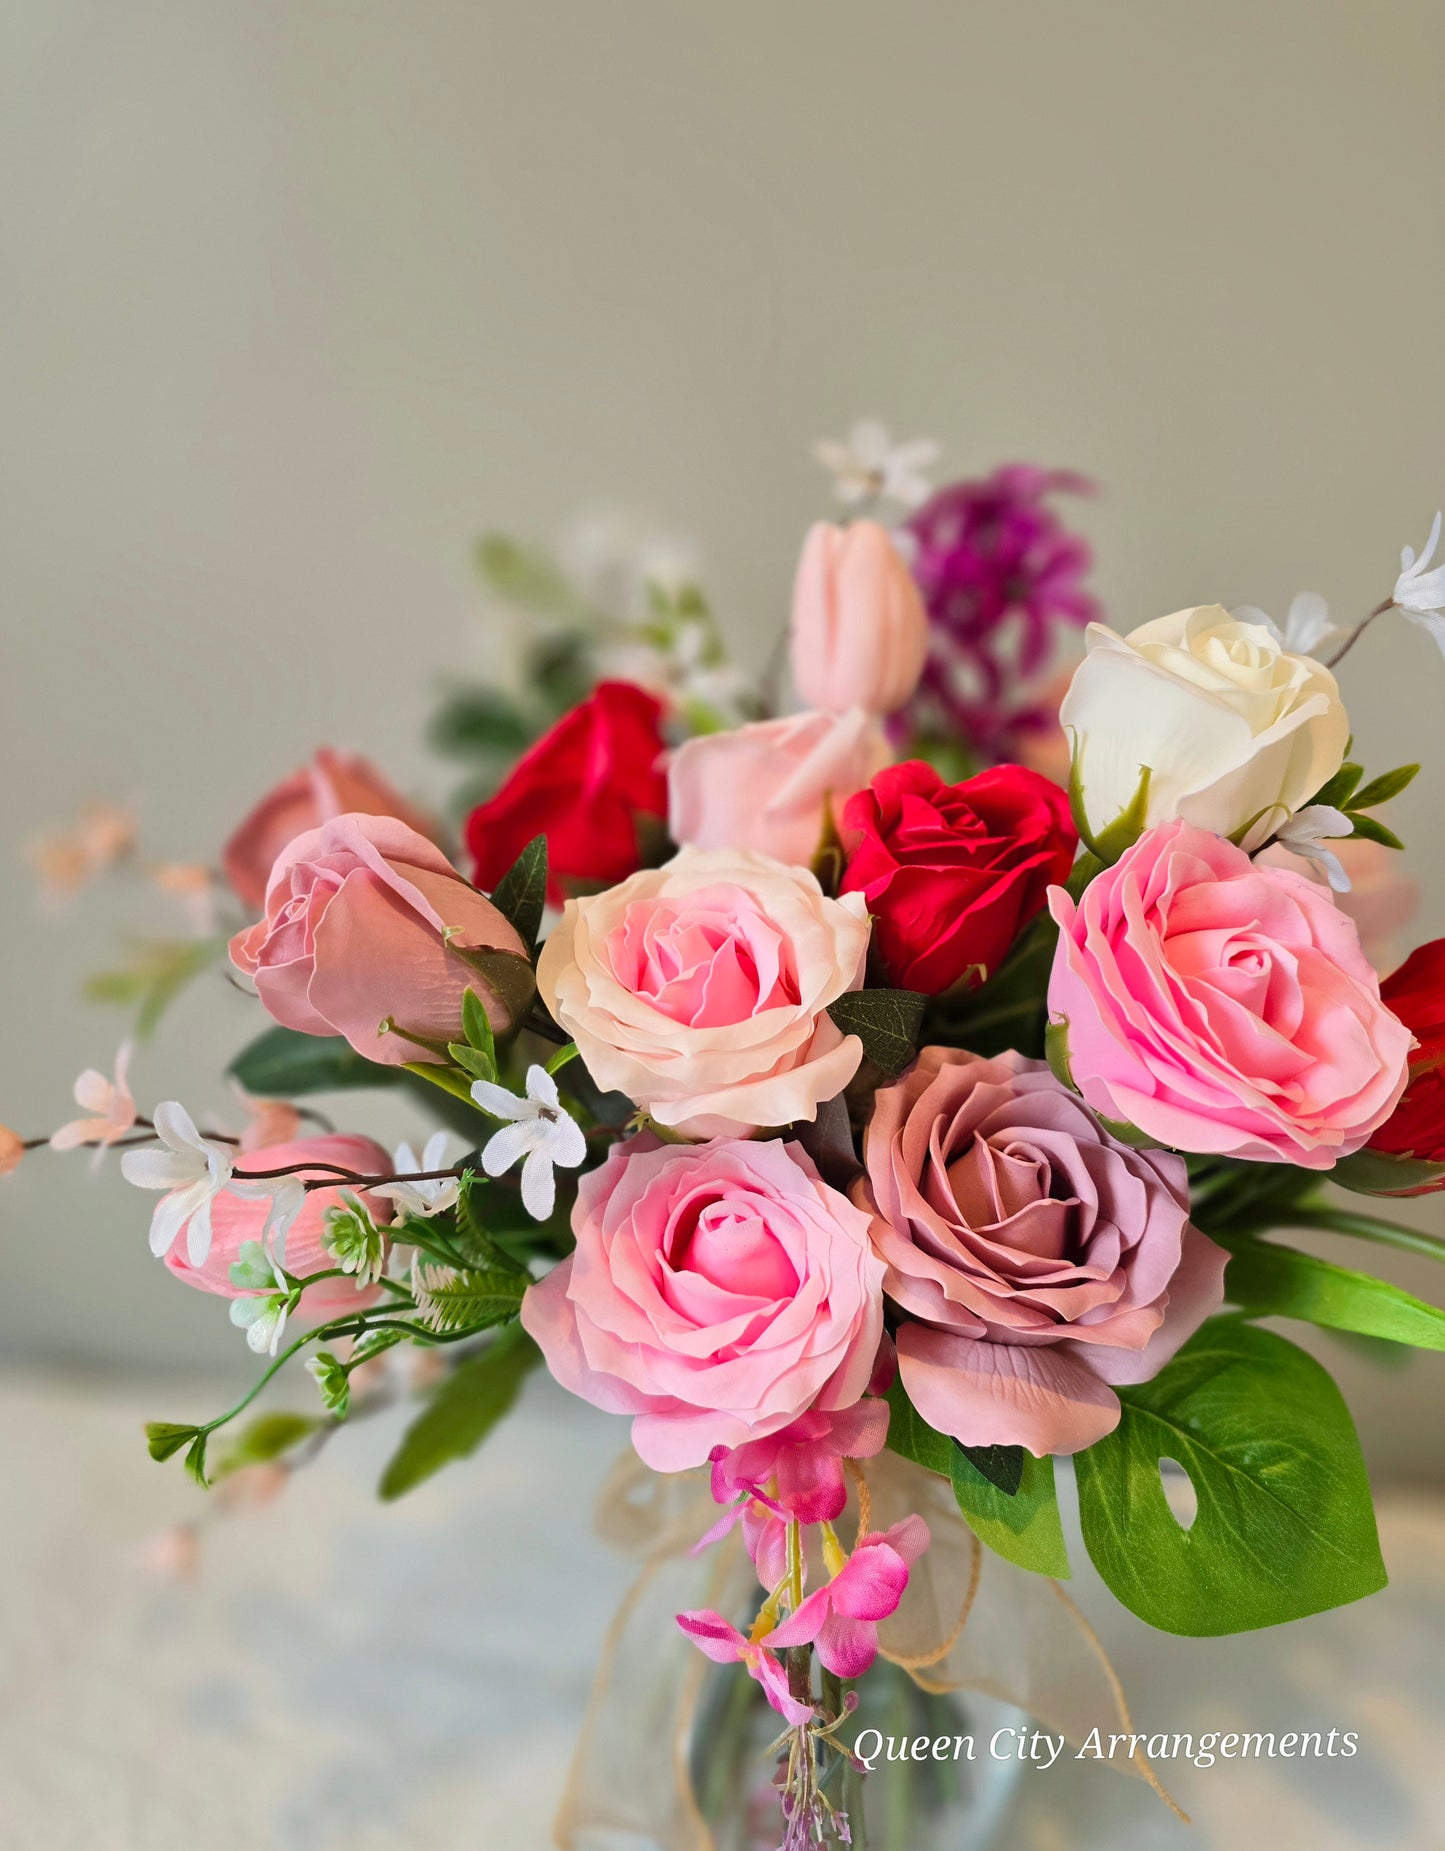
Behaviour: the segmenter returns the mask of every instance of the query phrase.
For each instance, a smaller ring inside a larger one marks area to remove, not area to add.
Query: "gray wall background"
[[[24,839],[99,793],[138,801],[150,854],[205,859],[256,793],[324,740],[368,750],[418,794],[446,789],[419,736],[440,675],[484,663],[492,646],[467,555],[482,526],[550,536],[580,507],[622,503],[696,537],[741,654],[756,662],[782,617],[800,530],[827,505],[808,447],[866,411],[942,441],[953,473],[1021,457],[1087,469],[1107,492],[1079,515],[1098,548],[1097,586],[1119,627],[1213,598],[1281,610],[1296,588],[1319,588],[1343,617],[1377,601],[1445,494],[1441,409],[1445,159],[1440,9],[1428,0],[962,5],[653,0],[260,4],[260,0],[4,0],[0,7],[0,752],[3,756],[0,1118],[29,1131],[60,1121],[78,1068],[110,1061],[120,1024],[78,1001],[81,973],[107,959],[136,895],[103,887],[61,916],[40,915],[18,856]],[[43,1157],[0,1186],[0,1339],[12,1360],[241,1366],[219,1306],[173,1287],[145,1252],[148,1199]],[[1368,764],[1427,758],[1434,773],[1396,807],[1426,899],[1419,937],[1445,930],[1439,789],[1445,665],[1421,633],[1383,624],[1350,660],[1345,691]],[[255,1025],[242,1000],[212,985],[177,1012],[137,1064],[138,1092],[220,1109],[219,1062]],[[1443,1380],[1431,1357],[1394,1376],[1345,1365],[1386,1470],[1425,1470],[1416,1404]],[[1425,1266],[1398,1275],[1439,1293]]]

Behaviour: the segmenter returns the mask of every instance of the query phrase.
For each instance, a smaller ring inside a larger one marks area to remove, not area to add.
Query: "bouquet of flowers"
[[[1049,1582],[1069,1575],[1053,1461],[1072,1458],[1084,1544],[1111,1592],[1153,1627],[1200,1636],[1271,1625],[1365,1596],[1385,1584],[1365,1467],[1347,1409],[1321,1364],[1257,1320],[1284,1316],[1393,1343],[1445,1348],[1445,1311],[1276,1236],[1314,1228],[1445,1257],[1445,1245],[1320,1192],[1327,1181],[1373,1197],[1445,1188],[1445,940],[1420,947],[1383,985],[1350,912],[1348,861],[1401,847],[1379,814],[1419,767],[1364,773],[1333,670],[1369,625],[1395,611],[1445,640],[1445,569],[1407,551],[1391,596],[1343,632],[1305,595],[1281,626],[1258,610],[1197,606],[1119,634],[1095,620],[1085,544],[1061,525],[1051,498],[1089,484],[1025,466],[929,494],[931,452],[866,425],[821,452],[853,517],[806,536],[787,638],[799,711],[776,713],[777,661],[757,687],[731,666],[709,608],[687,569],[655,559],[620,589],[498,538],[481,548],[490,582],[544,621],[520,695],[463,688],[438,718],[437,741],[472,761],[462,851],[364,761],[328,749],[263,799],[227,841],[207,927],[182,953],[103,980],[148,1016],[219,946],[271,1022],[229,1065],[250,1111],[244,1130],[202,1129],[174,1099],[140,1115],[125,1070],[80,1076],[81,1118],[43,1139],[3,1134],[5,1169],[29,1146],[120,1148],[125,1179],[157,1194],[149,1244],[179,1281],[222,1297],[264,1366],[254,1389],[211,1420],[152,1422],[148,1447],[204,1485],[250,1465],[299,1463],[371,1402],[402,1351],[426,1357],[422,1403],[381,1480],[388,1499],[477,1448],[539,1365],[575,1395],[629,1420],[637,1460],[715,1507],[677,1546],[743,1566],[714,1602],[678,1612],[672,1637],[755,1684],[772,1709],[785,1846],[864,1842],[863,1761],[847,1731],[880,1654],[909,1669],[945,1661],[971,1608],[982,1551]],[[364,1087],[406,1089],[442,1122],[421,1153],[339,1130],[297,1100]],[[234,1423],[276,1373],[303,1356],[320,1404]],[[920,1596],[943,1618],[933,1654],[889,1651],[889,1630]],[[1086,653],[1058,687],[1056,640],[1085,625]],[[125,829],[90,820],[98,861],[131,848]],[[695,1729],[691,1763],[704,1793],[709,1731]],[[170,869],[167,884],[195,899],[208,877]]]

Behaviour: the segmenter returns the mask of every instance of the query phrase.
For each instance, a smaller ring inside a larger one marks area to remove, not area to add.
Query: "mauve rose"
[[[877,722],[858,708],[844,714],[808,713],[749,724],[730,731],[694,737],[671,754],[668,767],[669,828],[674,842],[699,849],[745,849],[799,866],[809,867],[823,837],[830,809],[835,825],[847,800],[888,764],[892,754]]]
[[[646,1465],[666,1472],[701,1465],[716,1446],[732,1448],[780,1431],[812,1407],[826,1411],[850,1407],[866,1390],[882,1332],[881,1265],[869,1245],[867,1216],[822,1181],[801,1146],[785,1142],[724,1139],[702,1145],[668,1145],[646,1135],[613,1147],[602,1165],[582,1177],[572,1218],[577,1250],[525,1294],[520,1318],[562,1386],[599,1407],[634,1416],[632,1442]]]
[[[409,804],[365,758],[322,746],[312,760],[266,794],[233,832],[222,852],[222,866],[228,882],[245,905],[258,910],[263,904],[270,873],[279,854],[295,836],[348,812],[394,816],[430,839],[436,826],[422,813]]]
[[[459,1038],[463,995],[468,986],[478,991],[495,1031],[510,1028],[509,1010],[464,953],[489,949],[526,957],[516,930],[490,902],[469,886],[434,845],[396,818],[357,814],[339,817],[291,840],[273,867],[262,919],[230,941],[231,960],[253,979],[261,1002],[279,1023],[305,1033],[344,1036],[362,1056],[384,1065],[441,1059],[426,1043],[446,1043]],[[390,1017],[396,1032],[381,1032]]]
[[[187,1261],[185,1240],[178,1237],[165,1257],[166,1267],[185,1284],[227,1298],[262,1295],[231,1283],[229,1271],[245,1241],[261,1241],[271,1201],[222,1192],[211,1203],[212,1242],[205,1264],[196,1268]],[[285,1270],[299,1278],[334,1266],[321,1243],[327,1211],[351,1198],[359,1200],[379,1227],[392,1220],[392,1205],[386,1198],[340,1185],[311,1191],[286,1233]],[[248,1151],[241,1166],[246,1171],[281,1168],[295,1164],[338,1166],[364,1175],[390,1175],[393,1167],[387,1152],[370,1139],[353,1135],[323,1135]],[[372,1286],[358,1290],[354,1278],[345,1277],[322,1280],[302,1294],[299,1314],[320,1320],[369,1306],[381,1298],[382,1287]],[[323,1178],[330,1173],[323,1167],[297,1172],[301,1178]]]
[[[1018,765],[998,766],[950,785],[927,763],[914,760],[886,769],[846,804],[842,823],[849,858],[840,887],[863,894],[874,923],[873,946],[891,984],[936,995],[958,983],[975,966],[984,976],[995,973],[1019,933],[1043,909],[1049,884],[1066,879],[1078,844],[1065,794],[1049,780]]]
[[[1012,1052],[990,1059],[930,1045],[898,1081],[878,1092],[865,1138],[865,1174],[853,1187],[854,1200],[871,1212],[873,1245],[888,1266],[884,1290],[909,1316],[896,1330],[900,1376],[910,1398],[928,1424],[970,1446],[1021,1444],[1037,1456],[1078,1451],[1114,1429],[1121,1411],[1114,1385],[1147,1381],[1220,1303],[1226,1254],[1190,1225],[1186,1165],[1174,1154],[1123,1145],[1042,1064]]]
[[[862,1062],[862,1043],[837,1029],[826,1006],[862,982],[869,930],[861,896],[829,900],[812,874],[750,853],[688,849],[660,869],[643,870],[603,894],[569,902],[537,961],[538,990],[601,1088],[623,1092],[659,1123],[700,1138],[815,1118],[819,1104],[841,1094]]]
[[[817,522],[808,533],[797,570],[792,605],[791,656],[793,679],[800,696],[810,707],[840,713],[856,707],[881,716],[905,704],[916,688],[928,648],[928,620],[917,585],[886,528],[872,520],[857,520],[846,526]]]
[[[1362,1146],[1390,1113],[1404,1088],[1411,1033],[1381,1001],[1379,981],[1361,949],[1356,928],[1324,889],[1301,875],[1262,865],[1223,838],[1178,820],[1149,831],[1114,864],[1092,880],[1077,906],[1060,887],[1050,891],[1050,907],[1061,930],[1048,990],[1049,1015],[1065,1025],[1072,1079],[1093,1109],[1175,1149],[1325,1169]]]
[[[466,844],[473,860],[477,885],[492,892],[529,841],[541,833],[548,841],[548,900],[559,907],[575,883],[608,885],[622,879],[640,864],[638,821],[663,816],[668,801],[661,763],[665,745],[660,730],[663,706],[651,693],[631,683],[608,679],[557,721],[518,761],[498,791],[471,811],[465,826]]]

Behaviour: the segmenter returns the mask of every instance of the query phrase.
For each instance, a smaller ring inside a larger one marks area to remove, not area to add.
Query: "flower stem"
[[[1332,670],[1340,663],[1374,620],[1392,607],[1394,603],[1393,597],[1384,600],[1355,625],[1338,650],[1326,661],[1325,666]]]
[[[1426,1256],[1438,1261],[1445,1261],[1445,1241],[1394,1222],[1346,1210],[1323,1209],[1288,1211],[1270,1216],[1271,1225],[1345,1234]]]

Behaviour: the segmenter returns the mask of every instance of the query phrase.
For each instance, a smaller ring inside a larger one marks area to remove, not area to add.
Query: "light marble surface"
[[[376,1505],[371,1490],[401,1416],[357,1426],[276,1503],[210,1524],[194,1584],[161,1581],[141,1565],[148,1538],[199,1505],[177,1465],[151,1466],[138,1433],[143,1417],[196,1417],[216,1405],[206,1387],[114,1385],[0,1377],[0,1847],[12,1851],[450,1851],[543,1851],[600,1639],[630,1572],[589,1535],[588,1510],[625,1430],[538,1380],[487,1449],[394,1507]],[[1185,1642],[1147,1633],[1104,1596],[1075,1542],[1076,1590],[1120,1667],[1139,1727],[1154,1730],[1353,1728],[1362,1732],[1357,1759],[1159,1768],[1197,1824],[1188,1832],[1139,1783],[1069,1760],[1019,1779],[1018,1802],[997,1843],[1018,1851],[1231,1851],[1245,1843],[1328,1851],[1438,1851],[1445,1787],[1438,1742],[1445,1719],[1445,1594],[1438,1568],[1445,1541],[1445,1506],[1395,1497],[1380,1512],[1392,1587],[1376,1600],[1280,1631],[1231,1640]]]

